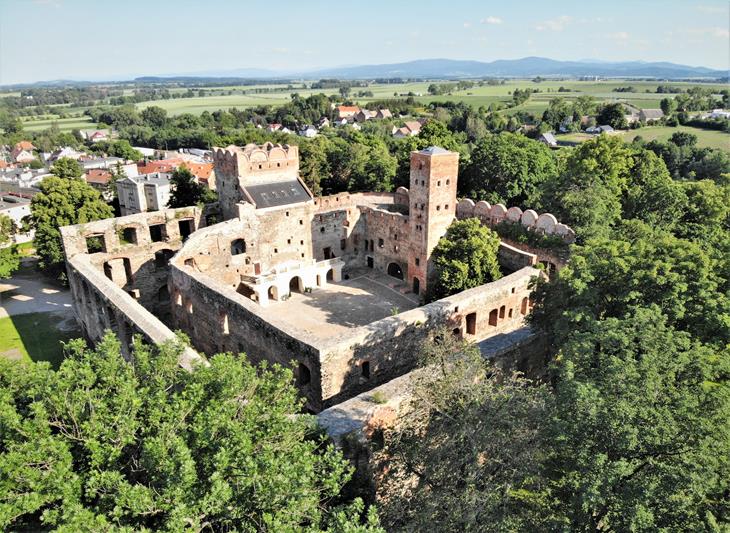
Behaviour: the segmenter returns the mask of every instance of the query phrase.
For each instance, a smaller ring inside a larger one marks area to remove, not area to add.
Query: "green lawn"
[[[627,142],[631,142],[636,136],[641,136],[645,141],[656,140],[667,141],[674,132],[686,132],[694,134],[698,137],[697,145],[700,147],[718,148],[723,150],[730,151],[730,133],[684,126],[671,127],[667,126],[652,126],[629,131],[622,134],[624,138]]]
[[[29,313],[0,319],[0,357],[38,361],[49,361],[54,368],[58,367],[63,357],[63,351],[60,343],[81,336],[81,332],[75,326],[69,327],[71,319],[55,313]],[[63,322],[65,331],[59,330],[59,325]]]

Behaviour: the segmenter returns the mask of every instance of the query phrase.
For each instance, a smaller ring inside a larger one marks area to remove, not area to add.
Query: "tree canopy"
[[[337,507],[339,493],[352,472],[348,463],[316,434],[308,416],[292,416],[302,405],[292,384],[292,371],[276,366],[255,368],[242,357],[225,354],[213,356],[209,364],[188,372],[176,364],[182,345],[174,342],[153,349],[136,340],[130,363],[121,356],[119,342],[110,333],[91,351],[80,339],[67,345],[68,355],[55,373],[45,364],[25,364],[0,360],[0,527],[14,529],[56,528],[68,531],[110,530],[131,531],[329,531],[380,532],[373,509],[365,514],[362,502]]]
[[[55,162],[51,168],[51,173],[58,178],[80,178],[83,174],[83,170],[79,162],[69,157],[62,157]]]
[[[82,180],[74,178],[61,178],[53,176],[44,179],[38,186],[41,192],[35,195],[31,202],[31,213],[35,235],[34,241],[37,252],[40,257],[39,266],[52,275],[60,275],[63,270],[64,257],[59,227],[93,221],[113,216],[113,211],[102,199],[99,192]]]
[[[437,330],[424,344],[421,355],[423,368],[414,379],[412,394],[397,424],[384,435],[385,448],[375,456],[388,471],[378,482],[378,499],[383,522],[389,531],[547,531],[551,514],[544,496],[546,488],[540,470],[548,443],[543,441],[550,408],[550,397],[546,386],[530,382],[517,374],[502,370],[482,357],[476,345],[456,339],[449,330]]]
[[[432,259],[435,273],[433,282],[429,287],[429,299],[438,299],[466,289],[475,287],[500,278],[501,274],[497,258],[500,240],[497,234],[485,226],[476,217],[453,222],[432,252]]]
[[[216,194],[205,186],[197,182],[191,171],[186,166],[181,166],[173,171],[170,181],[171,189],[170,198],[168,202],[168,207],[172,208],[185,207],[204,204],[214,202],[216,198]]]
[[[530,207],[535,203],[542,185],[547,179],[554,178],[557,172],[557,166],[551,151],[546,145],[517,134],[504,132],[499,134],[488,134],[479,141],[472,152],[470,161],[459,181],[459,190],[464,196],[476,200],[485,200],[491,203],[500,203]]]

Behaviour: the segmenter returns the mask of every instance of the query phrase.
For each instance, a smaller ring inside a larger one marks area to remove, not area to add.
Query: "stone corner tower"
[[[422,150],[411,152],[410,165],[409,216],[411,235],[411,250],[408,263],[408,283],[417,294],[425,292],[433,272],[430,257],[433,249],[455,218],[459,154],[433,146]]]

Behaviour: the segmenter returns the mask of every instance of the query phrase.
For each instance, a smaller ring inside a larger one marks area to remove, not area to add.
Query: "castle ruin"
[[[506,219],[540,232],[558,235],[570,242],[573,232],[550,215],[465,200],[457,202],[458,154],[435,146],[411,153],[410,188],[399,188],[393,193],[344,193],[315,199],[299,175],[299,156],[297,146],[267,144],[214,149],[219,202],[202,208],[192,207],[137,214],[61,228],[75,312],[86,335],[94,342],[109,328],[119,335],[126,356],[134,333],[156,343],[173,337],[178,328],[189,336],[193,349],[186,350],[181,365],[191,366],[201,353],[245,352],[251,360],[291,365],[308,410],[318,412],[385,383],[414,369],[418,347],[429,328],[445,323],[458,336],[478,341],[519,328],[530,309],[530,281],[542,273],[534,267],[541,261],[557,267],[562,260],[504,242],[500,247],[500,262],[510,273],[501,279],[422,306],[422,297],[433,277],[431,252],[454,219],[474,217],[491,226]]]

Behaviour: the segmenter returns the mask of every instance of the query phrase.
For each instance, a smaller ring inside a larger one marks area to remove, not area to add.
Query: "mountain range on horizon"
[[[44,85],[101,81],[153,81],[221,78],[222,79],[318,79],[322,78],[359,79],[390,78],[443,79],[491,77],[512,77],[519,78],[539,76],[550,77],[573,77],[590,76],[624,78],[642,77],[664,79],[695,78],[728,78],[728,70],[720,70],[699,66],[690,66],[667,62],[625,61],[617,62],[594,59],[564,61],[538,57],[526,57],[518,59],[485,62],[473,60],[433,59],[424,59],[388,64],[352,65],[310,70],[272,70],[256,68],[242,68],[226,70],[211,70],[181,73],[162,74],[100,80],[58,80],[14,85]]]

